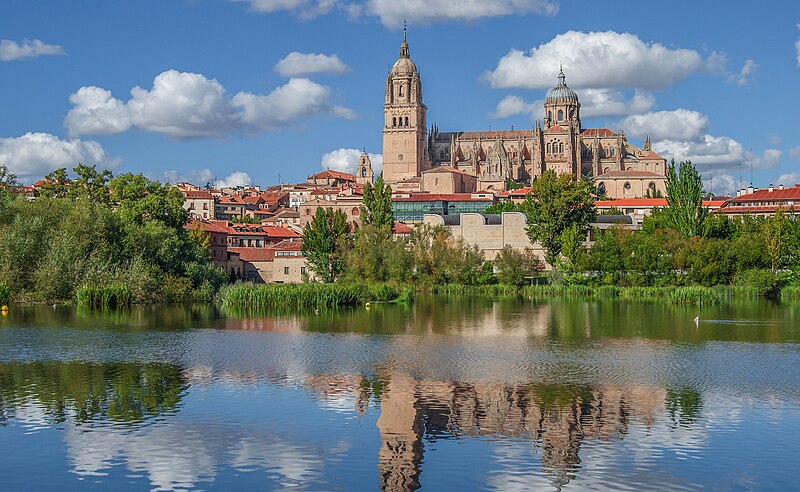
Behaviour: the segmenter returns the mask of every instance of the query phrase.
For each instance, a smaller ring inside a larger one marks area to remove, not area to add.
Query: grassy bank
[[[128,286],[120,284],[113,284],[105,286],[84,286],[79,288],[76,293],[76,299],[78,306],[92,308],[113,308],[130,306],[133,302],[133,296],[131,290]]]
[[[369,302],[407,302],[413,299],[413,290],[409,287],[398,288],[387,284],[349,284],[342,283],[326,284],[320,283],[298,284],[255,284],[240,283],[224,287],[219,294],[224,307],[233,308],[326,309],[359,305]]]

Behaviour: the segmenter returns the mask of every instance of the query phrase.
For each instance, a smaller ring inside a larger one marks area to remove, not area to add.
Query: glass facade
[[[472,212],[482,213],[492,202],[488,200],[482,201],[453,201],[436,200],[432,201],[394,201],[392,207],[393,215],[395,220],[403,222],[421,222],[425,214],[456,215],[463,213]]]

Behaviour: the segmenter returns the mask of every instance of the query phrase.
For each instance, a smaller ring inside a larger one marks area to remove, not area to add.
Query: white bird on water
[[[699,315],[694,318],[695,325],[699,325],[699,321],[700,321]]]

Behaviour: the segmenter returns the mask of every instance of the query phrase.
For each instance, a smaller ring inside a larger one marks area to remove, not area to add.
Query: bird
[[[694,318],[695,325],[699,325],[699,321],[700,321],[699,315]]]

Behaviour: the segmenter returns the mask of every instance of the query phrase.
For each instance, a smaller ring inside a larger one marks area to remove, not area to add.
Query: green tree
[[[84,198],[97,203],[101,203],[105,204],[109,203],[109,194],[108,183],[112,176],[111,171],[105,170],[98,172],[95,165],[89,166],[79,163],[73,170],[76,176],[69,187],[67,195],[73,199],[79,199]]]
[[[524,187],[523,184],[510,178],[509,177],[506,181],[505,186],[506,184],[506,190],[511,191],[521,189]]]
[[[475,285],[481,276],[485,258],[476,245],[468,245],[461,236],[456,240],[445,226],[432,226],[424,224],[415,227],[410,239],[410,249],[413,255],[417,281],[427,284],[435,284],[458,283],[469,285]]]
[[[702,234],[707,211],[703,206],[703,187],[702,180],[695,166],[689,161],[680,162],[678,172],[673,158],[668,170],[666,187],[668,204],[667,215],[670,226],[677,230],[685,237],[698,236]]]
[[[66,198],[68,193],[68,188],[71,183],[66,168],[58,168],[45,176],[39,192],[41,196],[55,198]]]
[[[585,180],[576,180],[569,174],[557,175],[553,170],[548,170],[539,178],[534,181],[522,207],[527,216],[527,234],[532,242],[539,242],[545,250],[547,262],[555,266],[562,250],[562,234],[568,227],[575,226],[584,236],[587,232],[589,223],[596,218],[596,212],[590,182]]]
[[[378,229],[391,232],[394,224],[394,220],[392,212],[392,191],[390,186],[384,182],[382,175],[379,175],[374,185],[369,182],[365,184],[363,194],[363,203],[361,210],[362,225],[369,226],[373,226]]]
[[[18,186],[18,182],[17,177],[14,173],[11,173],[7,167],[3,165],[0,165],[0,193],[14,190]]]
[[[503,284],[512,285],[520,287],[530,283],[530,279],[543,267],[543,263],[531,248],[526,248],[521,251],[515,249],[507,244],[498,254],[494,262],[494,267],[497,272],[499,282]]]
[[[188,218],[188,212],[183,208],[184,198],[178,189],[161,183],[157,181],[152,181],[140,174],[125,173],[112,178],[107,186],[110,190],[111,200],[124,224],[143,224],[150,220],[155,220],[173,228],[180,228],[185,224]]]
[[[355,281],[369,281],[382,282],[391,281],[404,282],[410,280],[413,270],[413,257],[406,247],[407,243],[402,239],[395,239],[383,229],[378,229],[374,226],[368,225],[359,229],[356,233],[353,248],[346,254],[346,263],[347,277]]]
[[[763,228],[767,250],[771,263],[771,269],[773,273],[782,266],[790,241],[789,235],[790,231],[790,225],[789,220],[780,209],[775,214],[764,221]]]
[[[505,201],[494,202],[484,210],[484,213],[489,214],[500,214],[504,212],[516,212],[520,211],[519,206],[514,202],[510,200]]]
[[[303,245],[302,250],[311,268],[323,282],[335,282],[344,269],[344,254],[348,249],[349,225],[345,214],[340,210],[335,211],[319,207],[312,220],[305,228],[303,234]]]

